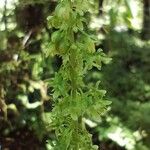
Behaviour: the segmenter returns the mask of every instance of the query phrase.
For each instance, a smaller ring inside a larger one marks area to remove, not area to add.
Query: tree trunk
[[[145,40],[150,40],[150,0],[143,0],[143,24],[142,35],[142,39]]]
[[[99,14],[100,16],[103,12],[103,9],[102,11],[103,7],[103,4],[104,0],[99,0]]]

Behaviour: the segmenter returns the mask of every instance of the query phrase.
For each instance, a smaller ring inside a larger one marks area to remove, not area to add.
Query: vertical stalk
[[[52,121],[53,126],[56,131],[56,136],[57,138],[55,148],[57,150],[94,150],[98,148],[94,146],[93,147],[91,137],[86,130],[82,121],[82,118],[85,116],[95,117],[98,113],[98,115],[104,112],[105,109],[108,104],[105,102],[102,106],[102,98],[105,92],[103,92],[95,87],[90,88],[85,84],[83,83],[83,79],[86,72],[92,68],[93,65],[100,69],[101,60],[106,60],[105,55],[101,52],[95,52],[94,40],[84,31],[83,26],[85,19],[84,14],[88,9],[88,0],[61,0],[58,4],[55,11],[54,16],[51,16],[49,21],[50,21],[51,26],[57,29],[52,35],[50,51],[53,55],[57,55],[63,58],[63,63],[60,69],[50,83],[50,84],[54,91],[53,96],[54,101],[55,105],[52,111]],[[99,97],[100,101],[96,102]],[[91,88],[93,90],[91,93]]]

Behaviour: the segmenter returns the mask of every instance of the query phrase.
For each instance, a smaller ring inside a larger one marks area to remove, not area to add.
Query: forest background
[[[113,59],[107,64],[103,64],[100,71],[94,67],[87,74],[85,81],[90,87],[91,82],[95,83],[100,79],[100,88],[107,90],[106,99],[112,102],[108,109],[107,113],[98,119],[84,118],[88,130],[92,135],[92,139],[94,144],[98,145],[100,150],[149,150],[150,148],[150,59],[150,0],[90,0],[89,11],[85,16],[88,21],[86,27],[86,31],[97,38],[95,45],[96,49],[102,49],[106,56]],[[51,144],[55,137],[53,132],[49,127],[52,108],[53,108],[52,97],[52,89],[47,85],[47,81],[58,71],[62,63],[62,59],[57,56],[53,57],[49,55],[51,36],[55,29],[51,28],[50,21],[58,1],[50,0],[0,0],[0,148],[13,150],[26,149],[51,149]]]

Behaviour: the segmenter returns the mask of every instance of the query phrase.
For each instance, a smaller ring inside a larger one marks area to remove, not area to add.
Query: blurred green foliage
[[[130,129],[130,136],[135,132],[139,132],[139,136],[142,138],[139,141],[141,141],[149,148],[150,129],[149,131],[150,122],[149,118],[150,112],[150,105],[149,101],[150,97],[150,72],[149,68],[150,64],[150,53],[149,49],[150,47],[150,43],[141,41],[136,35],[132,35],[128,33],[119,33],[115,32],[111,34],[111,49],[110,54],[113,59],[111,63],[103,68],[102,79],[102,83],[106,90],[107,88],[109,98],[107,98],[112,100],[111,114],[113,118],[117,117],[120,123],[126,128]],[[109,124],[113,126],[112,122],[110,120]],[[136,143],[136,139],[138,141],[138,137],[134,137]],[[110,41],[110,36],[109,39]],[[138,148],[133,148],[136,149]]]
[[[147,12],[141,6],[146,6],[145,1],[135,0],[119,0],[115,1],[99,0],[91,0],[89,8],[90,13],[85,15],[90,23],[82,24],[78,21],[78,25],[81,29],[86,28],[88,33],[96,34],[100,40],[96,44],[96,48],[102,48],[113,60],[105,66],[104,63],[101,71],[99,71],[93,66],[92,71],[88,71],[88,76],[85,81],[91,89],[91,82],[101,81],[99,86],[107,91],[107,99],[112,101],[110,111],[104,116],[99,119],[92,120],[89,116],[85,120],[88,130],[93,134],[93,143],[98,145],[103,150],[150,150],[150,145],[149,141],[150,137],[150,73],[150,53],[149,30],[150,28],[148,23],[150,17],[146,17],[146,25],[144,25],[144,17]],[[54,105],[52,99],[52,89],[48,84],[50,79],[54,77],[54,72],[59,70],[62,63],[61,58],[56,56],[53,58],[49,56],[52,46],[50,42],[52,32],[57,31],[49,25],[49,21],[57,2],[52,0],[31,0],[14,0],[4,0],[0,8],[0,144],[2,148],[17,149],[27,149],[30,145],[32,149],[47,149],[51,150],[54,143],[55,135],[54,131],[50,127],[51,119],[51,111]],[[146,30],[146,37],[147,41],[141,40],[141,32]],[[93,51],[93,44],[92,43],[86,47],[90,53]],[[103,13],[99,13],[99,3],[102,2],[101,9]],[[81,39],[81,41],[87,41],[90,39]],[[59,85],[63,84],[60,78]],[[92,64],[88,63],[89,67],[92,67]],[[45,59],[45,54],[48,56]],[[57,92],[54,96],[57,97]],[[56,37],[53,35],[53,39]],[[95,93],[97,92],[93,89]]]

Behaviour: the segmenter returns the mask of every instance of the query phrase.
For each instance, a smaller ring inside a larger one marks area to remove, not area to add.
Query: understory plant
[[[53,102],[53,107],[51,115],[51,127],[55,130],[56,140],[53,144],[53,148],[56,150],[94,150],[98,148],[92,144],[91,136],[86,129],[83,117],[84,118],[91,118],[96,119],[106,112],[107,108],[111,101],[104,100],[105,90],[99,89],[99,80],[95,85],[91,84],[87,85],[84,80],[88,71],[95,67],[101,70],[101,62],[107,63],[109,60],[101,50],[95,50],[95,44],[96,40],[84,30],[84,26],[86,26],[86,21],[85,14],[88,10],[89,2],[88,0],[59,0],[53,16],[49,16],[49,23],[52,28],[56,31],[52,33],[49,51],[48,50],[48,55],[56,56],[56,55],[62,58],[62,64],[58,72],[56,72],[54,77],[50,80],[49,84],[53,90],[52,96]]]

